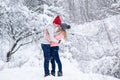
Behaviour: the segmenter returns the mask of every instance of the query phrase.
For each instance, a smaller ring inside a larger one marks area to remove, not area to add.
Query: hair
[[[64,38],[66,41],[67,37],[67,33],[64,29],[60,28],[59,30],[58,28],[58,32],[63,33]]]

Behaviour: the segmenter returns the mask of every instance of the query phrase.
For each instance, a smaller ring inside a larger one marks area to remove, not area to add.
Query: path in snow
[[[11,69],[5,69],[2,71],[0,71],[0,80],[120,80],[118,79],[113,78],[100,75],[92,74],[85,74],[79,71],[74,63],[72,63],[65,59],[62,59],[63,67],[63,76],[61,77],[56,77],[58,76],[54,77],[52,76],[44,77],[43,71],[43,67],[38,68],[32,67],[24,68],[26,67]]]

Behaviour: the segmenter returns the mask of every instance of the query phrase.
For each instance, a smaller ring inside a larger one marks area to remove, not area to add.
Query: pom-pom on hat
[[[54,20],[53,19],[53,23],[60,25],[61,25],[61,20],[59,16],[56,16]]]
[[[71,27],[71,26],[65,23],[61,23],[61,25],[60,25],[63,30],[70,29]]]

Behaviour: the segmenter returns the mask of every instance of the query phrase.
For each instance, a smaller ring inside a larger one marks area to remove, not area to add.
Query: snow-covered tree
[[[80,23],[88,22],[90,21],[103,19],[110,16],[111,15],[116,15],[120,13],[118,7],[116,9],[114,6],[114,9],[112,8],[111,7],[116,4],[119,4],[119,0],[91,0],[93,1],[89,0],[74,0],[68,1],[70,0],[64,0],[64,3],[62,4],[67,12],[68,12],[70,19],[71,20],[73,21],[71,22]]]
[[[5,5],[1,5],[1,14],[0,18],[1,17],[0,19],[1,23],[0,21],[1,26],[0,28],[1,32],[0,33],[1,33],[1,37],[3,37],[3,39],[7,39],[10,45],[8,50],[9,50],[6,55],[7,55],[7,61],[9,61],[11,57],[12,53],[13,54],[21,47],[32,42],[33,40],[33,36],[37,35],[41,33],[42,27],[45,27],[42,25],[46,25],[45,24],[44,20],[45,21],[43,18],[45,16],[40,16],[36,14],[34,14],[34,15],[30,13],[32,12],[28,10],[28,8],[20,4],[18,5],[9,5],[3,4]],[[40,18],[42,19],[39,19]]]

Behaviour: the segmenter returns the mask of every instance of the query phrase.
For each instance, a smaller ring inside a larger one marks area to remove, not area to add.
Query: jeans
[[[52,68],[52,72],[55,72],[55,62],[53,57],[52,57],[50,44],[41,44],[42,49],[44,54],[44,71],[45,75],[49,75],[49,60],[51,60]]]
[[[52,55],[53,54],[50,54],[50,58],[51,64],[52,69],[51,72],[55,73],[55,61]]]
[[[59,48],[58,46],[53,46],[55,47],[51,47],[51,52],[52,56],[56,62],[57,63],[59,72],[63,73],[62,72],[62,66],[59,56],[58,52]]]

